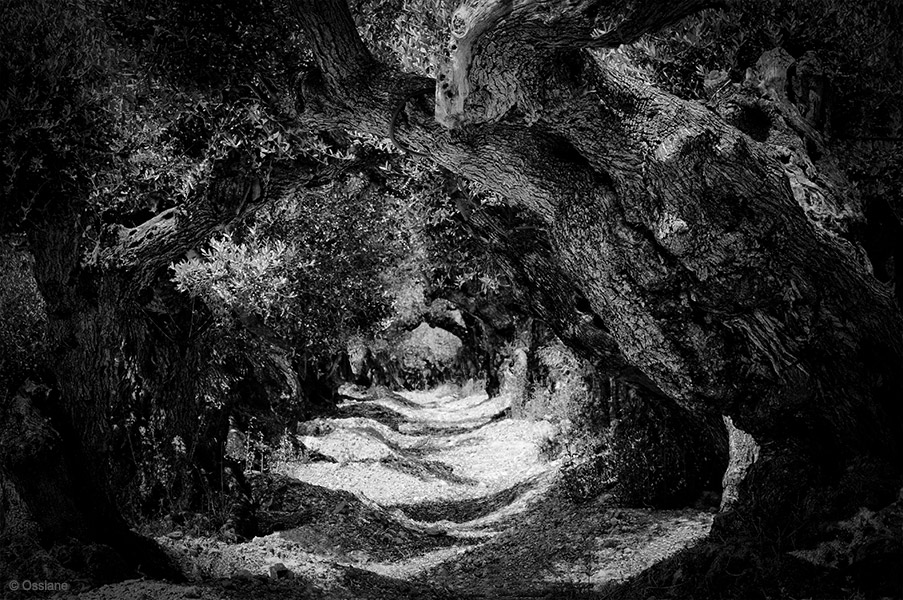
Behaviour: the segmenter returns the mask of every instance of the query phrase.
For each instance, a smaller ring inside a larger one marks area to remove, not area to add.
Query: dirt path
[[[553,430],[551,423],[501,419],[507,399],[437,392],[379,393],[375,398],[350,400],[339,408],[339,417],[309,422],[305,445],[328,458],[317,462],[279,464],[280,479],[256,478],[265,489],[273,533],[238,545],[184,534],[158,538],[196,579],[190,587],[147,582],[125,582],[80,595],[84,598],[229,598],[256,596],[267,598],[553,598],[599,591],[636,573],[707,534],[712,515],[695,510],[661,511],[616,509],[599,500],[576,505],[561,496],[555,485],[560,463],[543,461],[536,448]]]

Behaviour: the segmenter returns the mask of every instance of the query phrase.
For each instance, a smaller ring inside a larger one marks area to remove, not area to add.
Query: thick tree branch
[[[602,336],[587,343],[640,373],[665,395],[698,412],[722,411],[769,448],[805,447],[811,456],[832,456],[838,463],[862,456],[900,457],[899,398],[903,388],[903,319],[891,295],[874,280],[848,245],[810,222],[798,204],[774,147],[757,141],[706,108],[609,72],[593,57],[565,48],[537,48],[531,41],[546,39],[561,30],[540,31],[552,9],[518,21],[516,9],[540,3],[512,2],[504,15],[488,9],[484,15],[492,25],[474,38],[472,58],[464,62],[468,97],[448,111],[444,129],[409,105],[401,137],[408,147],[429,148],[429,159],[492,190],[534,215],[548,235],[548,248],[538,252],[525,243],[518,259],[537,305],[562,316],[563,326],[588,320]],[[323,116],[338,125],[384,136],[400,91],[419,88],[387,68],[364,95],[323,102]],[[627,14],[621,34],[628,38],[657,15],[642,11]],[[576,290],[585,301],[581,310],[568,311],[569,294],[559,290]],[[577,22],[596,22],[583,3]],[[457,97],[446,72],[444,93]],[[684,13],[679,10],[661,10],[667,20]],[[562,326],[561,339],[579,340]],[[679,2],[679,6],[702,8],[703,4]],[[839,381],[837,373],[857,374]]]
[[[402,117],[396,112],[399,104],[431,84],[430,79],[406,74],[372,63],[372,59],[359,50],[361,43],[350,17],[331,18],[338,10],[339,0],[332,0],[324,4],[306,0],[299,3],[307,9],[297,17],[305,32],[329,45],[320,61],[322,68],[336,75],[328,86],[306,85],[303,89],[305,111],[299,118],[318,127],[336,127],[366,132],[376,136],[387,137],[391,129],[403,145],[429,157],[436,163],[494,190],[500,190],[548,222],[554,219],[558,198],[575,194],[588,187],[594,187],[602,194],[606,188],[606,181],[576,153],[566,140],[543,131],[504,124],[489,124],[472,128],[463,135],[445,130],[434,121],[431,107],[427,110],[413,98],[408,101]],[[368,72],[362,74],[355,61],[362,61]],[[346,53],[340,44],[350,39],[350,51]],[[323,33],[322,27],[333,31]]]
[[[130,272],[134,291],[144,290],[153,284],[160,270],[184,256],[188,251],[204,245],[214,233],[222,230],[271,200],[283,196],[304,185],[321,185],[324,180],[287,166],[281,167],[264,176],[247,172],[235,165],[225,165],[213,174],[210,181],[198,187],[189,201],[183,205],[171,208],[156,215],[147,221],[131,228],[119,228],[117,240],[106,248],[97,252],[93,262],[106,268]]]
[[[661,391],[639,370],[628,362],[608,328],[592,311],[578,286],[566,275],[555,261],[547,232],[538,224],[517,228],[513,231],[503,225],[503,221],[485,209],[473,212],[468,224],[476,236],[488,244],[492,253],[502,259],[501,265],[510,279],[516,282],[515,291],[523,295],[520,299],[532,314],[546,322],[559,338],[592,362],[603,375],[626,381],[661,396]]]
[[[648,1],[640,0],[586,0],[565,3],[542,0],[469,0],[459,7],[453,17],[453,31],[446,60],[440,68],[440,86],[436,98],[436,118],[444,127],[454,128],[470,123],[497,121],[516,105],[529,115],[535,111],[536,96],[560,86],[568,87],[569,72],[561,70],[562,57],[581,49],[614,47],[635,41],[644,34],[656,31],[704,9],[723,5],[711,0]],[[577,67],[580,59],[570,60]]]
[[[315,58],[327,86],[336,92],[349,89],[349,82],[365,81],[372,73],[377,64],[357,32],[346,0],[286,0],[288,5],[287,12],[295,18],[304,30],[313,48]]]

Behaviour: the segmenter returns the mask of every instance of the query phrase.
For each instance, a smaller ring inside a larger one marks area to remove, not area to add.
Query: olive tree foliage
[[[5,3],[0,8],[0,74],[5,84],[0,113],[0,234],[25,240],[35,268],[17,269],[3,302],[19,311],[4,321],[4,347],[20,348],[26,327],[46,332],[34,342],[54,360],[20,360],[11,369],[4,358],[1,429],[13,438],[20,430],[11,408],[39,411],[35,404],[6,402],[28,377],[43,381],[55,396],[46,439],[61,439],[72,464],[51,473],[30,467],[40,458],[7,456],[0,470],[10,473],[49,539],[67,535],[117,544],[122,539],[119,514],[213,506],[227,414],[247,399],[267,400],[260,388],[274,389],[279,409],[288,412],[306,402],[305,378],[315,381],[344,336],[379,323],[387,307],[379,271],[392,260],[393,228],[387,217],[389,202],[369,179],[356,177],[349,165],[376,170],[386,159],[384,148],[367,154],[346,137],[337,139],[284,118],[286,103],[274,91],[287,88],[310,55],[303,40],[269,4],[169,2],[124,3],[101,0],[75,0],[63,2]],[[73,492],[65,468],[88,482]],[[93,506],[95,517],[82,519],[76,506]],[[47,503],[46,489],[55,489],[59,507]],[[181,294],[172,281],[178,264],[180,285],[191,294]],[[247,413],[275,408],[265,404],[244,408]],[[20,311],[24,297],[32,306]]]
[[[123,81],[113,79],[111,71],[118,57],[109,49],[107,37],[98,29],[97,16],[82,5],[67,3],[61,6],[51,2],[26,3],[8,2],[1,8],[3,19],[2,64],[5,93],[0,109],[0,124],[4,141],[2,159],[2,223],[5,230],[42,209],[36,192],[42,184],[75,194],[89,177],[89,170],[82,165],[106,162],[107,151],[100,138],[113,125],[103,110],[125,86]]]
[[[174,264],[173,270],[178,289],[200,298],[210,307],[223,327],[247,327],[305,357],[340,353],[351,336],[364,334],[381,322],[391,305],[384,272],[394,265],[398,226],[388,212],[387,199],[380,196],[356,197],[334,192],[295,198],[262,209],[255,216],[254,223],[238,235],[227,233],[212,239],[208,247],[201,250],[200,255]]]

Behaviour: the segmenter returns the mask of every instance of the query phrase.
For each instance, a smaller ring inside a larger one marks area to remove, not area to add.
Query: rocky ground
[[[347,400],[335,417],[308,423],[303,444],[319,453],[321,460],[279,464],[276,475],[250,475],[256,498],[263,500],[261,526],[273,533],[238,544],[175,530],[157,538],[191,577],[188,584],[179,585],[150,581],[127,581],[79,593],[76,597],[90,599],[363,598],[557,598],[601,595],[611,586],[706,536],[713,515],[698,510],[660,511],[612,508],[605,497],[578,505],[563,497],[556,486],[560,462],[543,460],[537,448],[554,431],[551,423],[505,419],[506,399],[457,393],[448,388],[426,392],[395,393],[384,391]]]

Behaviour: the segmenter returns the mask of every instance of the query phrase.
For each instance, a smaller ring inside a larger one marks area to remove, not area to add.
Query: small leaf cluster
[[[301,269],[308,265],[298,264],[291,261],[295,250],[281,240],[271,241],[258,239],[252,232],[249,242],[237,243],[229,233],[211,240],[207,248],[202,249],[200,256],[187,259],[173,265],[174,279],[179,290],[202,298],[208,307],[220,318],[228,318],[235,309],[258,314],[265,320],[283,317],[293,298],[293,293],[289,289],[288,265]]]
[[[241,232],[241,237],[226,235],[215,239],[196,256],[173,265],[174,279],[179,289],[202,299],[225,325],[255,324],[265,327],[285,344],[306,355],[334,352],[343,347],[349,337],[377,326],[390,308],[382,272],[396,261],[397,226],[393,224],[385,197],[364,193],[363,181],[351,181],[328,193],[298,194],[263,209],[256,215],[253,226]]]
[[[377,0],[372,2],[361,1],[353,3],[355,12],[358,16],[359,30],[364,40],[368,42],[379,58],[399,66],[406,71],[430,77],[437,77],[436,58],[441,55],[449,39],[449,22],[458,2],[450,0]]]

